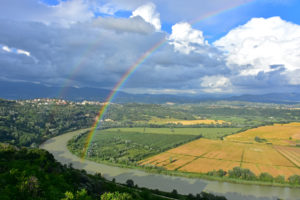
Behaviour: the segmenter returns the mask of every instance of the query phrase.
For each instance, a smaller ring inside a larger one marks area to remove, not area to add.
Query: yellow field
[[[291,175],[295,174],[300,175],[300,148],[295,147],[300,131],[300,123],[292,123],[288,124],[282,125],[277,124],[273,126],[266,126],[249,130],[238,134],[229,136],[223,141],[219,140],[199,139],[141,161],[140,165],[148,164],[163,167],[169,170],[176,170],[180,171],[206,173],[210,171],[222,169],[227,171],[237,166],[250,169],[254,173],[258,175],[263,172],[267,172],[273,176],[283,175],[287,178]],[[258,143],[253,140],[255,136],[266,139],[273,144]]]
[[[275,147],[278,151],[279,152],[286,157],[297,166],[300,167],[300,148],[289,147],[283,146],[277,146]]]
[[[282,145],[295,145],[300,138],[300,123],[291,123],[287,124],[276,124],[272,126],[265,126],[247,130],[247,131],[237,134],[226,137],[226,140],[233,141],[241,142],[254,143],[258,143],[253,139],[257,136],[266,139],[268,143],[269,142],[273,144]]]
[[[157,118],[153,117],[149,122],[149,123],[156,124],[166,124],[170,123],[177,124],[188,125],[205,124],[221,124],[226,123],[230,124],[230,122],[227,122],[223,120],[213,120],[209,119],[201,120],[183,120],[164,118]]]
[[[240,166],[240,163],[238,162],[234,162],[225,160],[221,160],[204,158],[200,158],[180,168],[180,171],[193,172],[197,172],[206,173],[210,171],[222,169],[226,171],[230,170],[235,167]],[[222,168],[219,167],[222,166]]]
[[[174,121],[170,121],[167,123],[172,123],[186,125],[204,124],[221,124],[226,123],[225,121],[221,120],[178,120]]]

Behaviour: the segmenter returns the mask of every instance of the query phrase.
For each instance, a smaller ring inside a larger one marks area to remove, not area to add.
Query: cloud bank
[[[62,2],[55,6],[46,5],[32,0],[28,0],[27,4],[20,0],[8,0],[0,9],[0,58],[1,80],[38,82],[49,85],[89,86],[103,88],[112,88],[120,79],[125,72],[146,52],[158,42],[164,39],[164,44],[150,55],[137,69],[127,81],[123,89],[130,92],[161,93],[181,94],[224,93],[238,94],[245,93],[262,93],[277,92],[281,90],[294,92],[298,91],[300,83],[300,26],[283,20],[279,17],[265,18],[254,18],[245,24],[235,28],[223,37],[211,44],[206,41],[202,31],[195,28],[186,22],[180,22],[174,23],[170,34],[161,30],[161,14],[158,0],[153,3],[132,0],[123,5],[121,0],[101,1],[73,0]],[[96,16],[97,11],[104,9],[108,12],[112,13],[125,8],[133,11],[131,17],[125,18],[111,16],[107,17]],[[18,11],[15,16],[12,11]]]

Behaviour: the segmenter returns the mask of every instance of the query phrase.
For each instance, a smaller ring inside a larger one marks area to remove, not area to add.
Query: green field
[[[159,134],[178,135],[191,135],[198,136],[200,135],[205,138],[212,139],[217,139],[221,137],[235,133],[242,129],[238,128],[145,128],[137,127],[135,128],[113,128],[105,130],[108,132],[131,133],[135,132],[140,133]]]
[[[164,134],[154,134],[138,132],[127,132],[108,130],[110,131],[104,130],[96,132],[87,154],[88,158],[98,161],[108,161],[114,163],[132,164],[148,156],[154,155],[161,152],[179,145],[193,140],[198,137],[195,135],[173,135],[171,138],[170,135]],[[86,140],[86,134],[78,138],[73,138],[69,143],[69,148],[74,154],[81,155],[80,149],[81,151],[83,149],[83,145]]]
[[[239,128],[113,128],[109,129],[96,131],[87,155],[88,158],[97,161],[106,161],[114,163],[126,164],[133,164],[145,158],[165,151],[201,137],[216,139],[229,134],[234,133],[240,130]],[[76,137],[71,140],[68,145],[69,149],[74,153],[79,156],[81,155],[81,151],[86,140],[86,134],[79,137]]]

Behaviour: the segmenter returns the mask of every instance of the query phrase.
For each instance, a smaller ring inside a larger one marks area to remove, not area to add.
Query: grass
[[[187,120],[181,120],[173,118],[164,118],[152,117],[149,121],[150,124],[166,124],[170,123],[175,124],[189,125],[202,124],[210,125],[211,124],[218,124],[229,123],[230,125],[230,122],[227,122],[223,120],[205,119]]]
[[[105,130],[108,132],[131,133],[145,133],[152,134],[173,135],[192,135],[197,136],[202,135],[202,137],[212,139],[217,139],[237,132],[241,130],[240,128],[142,128],[138,127],[136,128],[113,128]]]

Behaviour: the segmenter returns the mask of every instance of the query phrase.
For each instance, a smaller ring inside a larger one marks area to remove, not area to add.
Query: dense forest
[[[30,146],[34,147],[49,138],[62,133],[72,130],[74,130],[91,126],[99,106],[69,104],[63,105],[57,105],[53,102],[48,104],[35,103],[19,102],[14,101],[0,100],[0,142],[7,142],[19,146]]]

